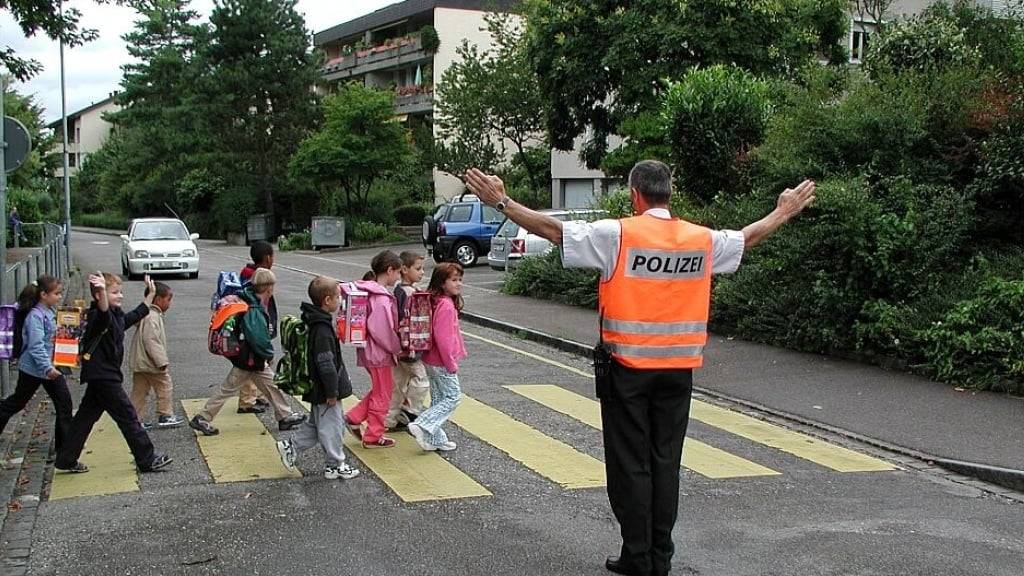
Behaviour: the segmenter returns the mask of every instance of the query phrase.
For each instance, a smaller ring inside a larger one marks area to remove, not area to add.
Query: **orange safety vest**
[[[697,368],[702,365],[702,352],[707,340],[707,325],[709,313],[712,263],[712,237],[710,229],[677,219],[663,219],[646,215],[621,220],[621,240],[616,266],[612,277],[599,285],[599,300],[602,313],[601,334],[606,347],[622,365],[636,369],[676,369]]]

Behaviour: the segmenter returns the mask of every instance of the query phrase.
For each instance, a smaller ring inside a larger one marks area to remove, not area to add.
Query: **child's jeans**
[[[389,410],[385,423],[386,428],[394,428],[400,421],[407,424],[399,416],[403,409],[417,415],[423,412],[427,407],[427,400],[430,384],[422,361],[408,362],[399,360],[397,365],[393,369],[394,387]]]
[[[343,448],[343,436],[345,429],[344,414],[340,401],[334,407],[323,404],[311,404],[309,417],[298,429],[292,439],[294,448],[300,453],[318,444],[322,447],[325,455],[325,462],[327,467],[336,467],[344,463],[346,457]]]
[[[156,398],[156,417],[173,415],[172,396],[173,386],[169,371],[159,373],[133,372],[133,385],[131,395],[131,401],[140,420],[145,420],[147,400],[150,390],[154,391]]]
[[[430,383],[431,406],[417,417],[415,422],[426,434],[427,442],[435,446],[443,446],[448,440],[447,436],[442,428],[457,408],[461,401],[461,388],[457,374],[449,372],[443,367],[434,366],[427,364],[426,369]]]
[[[367,429],[363,436],[364,442],[371,444],[376,443],[385,433],[385,420],[389,407],[394,384],[391,365],[381,367],[367,367],[371,380],[371,392],[345,415],[348,423],[358,425],[367,422]]]

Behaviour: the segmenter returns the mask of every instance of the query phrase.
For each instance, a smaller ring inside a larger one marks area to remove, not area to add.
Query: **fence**
[[[66,282],[69,277],[68,262],[65,244],[65,233],[63,227],[50,223],[23,223],[23,228],[39,227],[41,238],[40,247],[19,248],[28,252],[27,256],[14,263],[9,264],[4,272],[1,296],[3,303],[13,303],[24,286],[32,282],[39,276],[45,274],[60,278]],[[0,361],[0,396],[7,397],[13,390],[13,381],[8,361]]]

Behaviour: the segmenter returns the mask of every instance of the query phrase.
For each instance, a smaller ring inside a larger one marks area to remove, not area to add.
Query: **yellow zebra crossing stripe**
[[[89,473],[75,474],[54,470],[49,499],[53,500],[85,496],[107,495],[128,492],[139,491],[138,475],[133,457],[117,425],[108,415],[104,414],[94,427],[89,437],[80,460],[90,468]]]
[[[272,479],[292,477],[301,477],[301,473],[288,471],[282,464],[276,448],[276,440],[255,414],[237,414],[237,397],[228,400],[213,423],[220,431],[219,435],[207,437],[197,433],[198,446],[216,483],[238,482],[262,479]],[[207,399],[185,399],[182,404],[189,419],[201,411]]]
[[[822,441],[806,435],[783,428],[749,416],[703,402],[695,401],[691,409],[691,418],[748,439],[780,450],[839,472],[868,472],[897,470],[897,467],[879,459]]]
[[[491,496],[491,492],[443,458],[435,452],[423,452],[412,437],[404,433],[388,435],[396,441],[395,447],[384,449],[365,449],[352,434],[345,434],[344,441],[348,454],[356,457],[388,486],[405,502],[413,502]],[[352,396],[342,401],[346,410],[358,403],[358,397]],[[308,410],[311,405],[301,402]]]
[[[485,442],[505,452],[511,457],[543,476],[566,488],[585,488],[606,486],[605,468],[602,462],[571,447],[515,419],[464,394],[461,404],[451,419],[453,423]]]
[[[686,438],[684,448],[683,466],[703,476],[714,479],[779,475],[779,472],[690,438]],[[567,415],[589,426],[601,430],[600,403],[554,385],[514,385],[504,387],[510,390],[556,411]]]

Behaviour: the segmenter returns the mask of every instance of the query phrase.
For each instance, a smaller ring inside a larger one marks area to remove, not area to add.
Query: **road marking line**
[[[580,488],[601,487],[606,485],[605,469],[602,462],[519,421],[470,397],[463,395],[462,402],[451,419],[453,423],[502,451],[532,470],[566,488]]]
[[[396,442],[395,447],[384,449],[367,449],[362,447],[361,442],[349,433],[344,435],[344,443],[348,452],[356,457],[371,470],[405,502],[414,502],[492,496],[491,492],[435,452],[424,452],[409,434],[401,433],[390,435]],[[351,396],[342,401],[346,411],[359,402],[357,397]],[[301,402],[308,411],[310,404]]]
[[[563,369],[586,378],[592,378],[593,374],[583,371],[559,362],[501,343],[487,338],[463,331],[460,332],[464,335],[474,339],[479,340],[497,347],[511,351],[519,354]]]
[[[119,493],[139,491],[138,474],[133,457],[117,425],[108,415],[104,414],[94,427],[88,439],[80,460],[90,468],[89,473],[77,474],[54,470],[49,499],[54,500],[85,496],[109,495]]]
[[[216,483],[221,483],[294,477],[301,477],[301,473],[288,471],[282,464],[276,448],[276,440],[255,414],[237,414],[237,396],[227,401],[213,423],[221,432],[215,436],[205,436],[197,432],[199,448]],[[189,419],[200,413],[207,399],[185,399],[182,404]]]
[[[683,466],[703,476],[714,479],[779,475],[781,473],[756,463],[734,455],[694,439],[686,438],[684,446]],[[600,404],[596,401],[554,385],[510,385],[505,388],[556,411],[567,415],[591,427],[599,430],[603,429],[600,411]]]
[[[864,472],[897,470],[897,467],[879,459],[845,448],[742,414],[720,407],[701,402],[694,402],[691,411],[691,417],[706,424],[793,455],[840,472]]]

